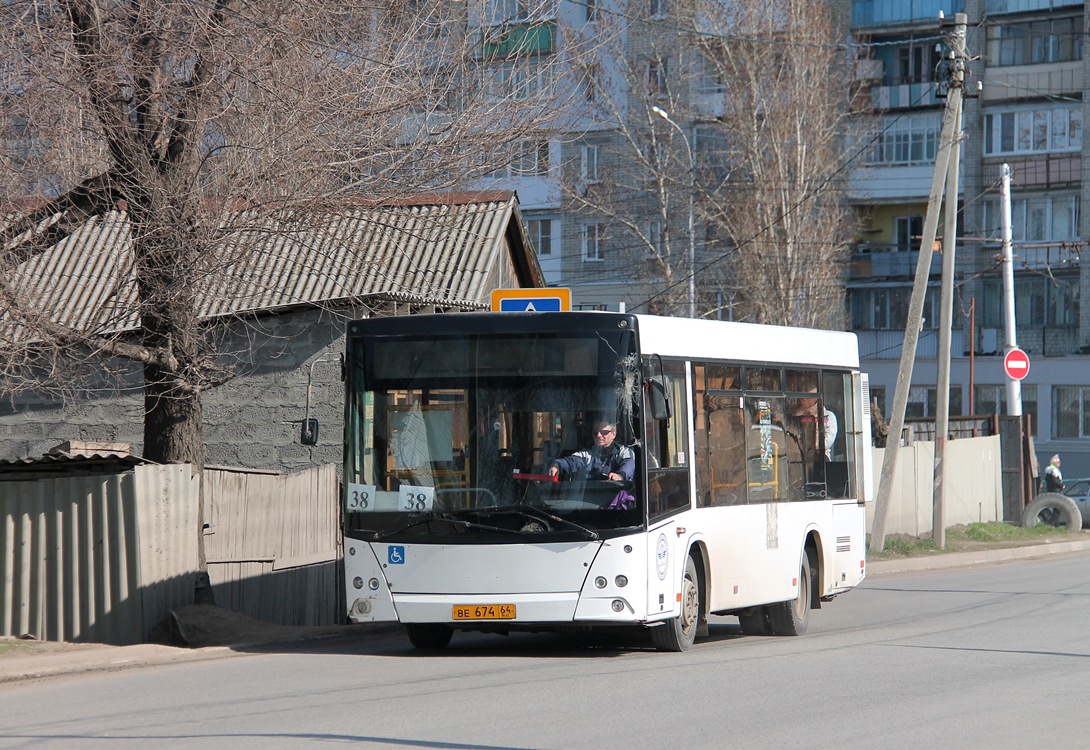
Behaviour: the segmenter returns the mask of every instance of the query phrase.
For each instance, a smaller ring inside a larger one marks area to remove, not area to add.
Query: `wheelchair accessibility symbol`
[[[404,546],[388,546],[388,560],[389,564],[404,564],[405,560],[405,550]]]

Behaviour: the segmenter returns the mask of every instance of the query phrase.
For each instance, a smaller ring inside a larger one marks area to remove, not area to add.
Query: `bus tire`
[[[440,623],[407,623],[406,628],[410,642],[416,649],[431,650],[440,650],[445,648],[451,640],[453,633],[453,627]]]
[[[1027,505],[1023,513],[1023,527],[1033,527],[1040,523],[1056,527],[1063,527],[1076,530],[1081,529],[1083,520],[1081,512],[1075,502],[1069,497],[1060,493],[1047,492],[1039,495]]]
[[[781,636],[799,636],[805,634],[808,624],[811,602],[811,591],[813,583],[809,559],[804,549],[802,557],[797,596],[792,600],[778,603],[767,606],[769,621],[773,634]]]
[[[685,573],[682,584],[681,613],[664,624],[651,629],[652,642],[659,651],[681,652],[687,650],[694,644],[701,617],[701,594],[698,574],[695,562],[691,556],[687,556]]]

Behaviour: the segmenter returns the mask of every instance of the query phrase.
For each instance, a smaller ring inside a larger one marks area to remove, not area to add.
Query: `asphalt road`
[[[880,576],[813,614],[809,633],[801,638],[744,637],[731,617],[714,622],[711,637],[686,654],[657,654],[638,638],[621,647],[550,635],[488,636],[458,633],[447,651],[433,656],[413,652],[400,632],[216,659],[2,687],[0,691],[0,748],[303,748],[345,744],[366,748],[965,748],[1084,748],[1090,746],[1090,717],[1085,707],[1090,689],[1090,556],[1085,554],[971,569]]]

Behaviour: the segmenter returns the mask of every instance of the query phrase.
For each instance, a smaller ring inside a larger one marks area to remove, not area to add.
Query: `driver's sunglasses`
[[[598,435],[602,435],[602,436],[610,434],[614,431],[610,429],[605,429],[603,430],[597,430],[596,433]]]

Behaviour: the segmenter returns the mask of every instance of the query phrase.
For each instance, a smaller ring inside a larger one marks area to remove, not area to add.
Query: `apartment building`
[[[1004,163],[1011,169],[1011,215],[1017,345],[1030,355],[1030,372],[1021,385],[1023,413],[1033,415],[1035,450],[1044,464],[1053,452],[1062,455],[1066,476],[1090,475],[1090,311],[1082,301],[1090,284],[1090,264],[1080,263],[1090,225],[1081,207],[1090,184],[1083,127],[1088,76],[1084,54],[1085,4],[1060,0],[853,0],[852,32],[867,51],[858,68],[859,82],[869,90],[877,127],[871,129],[871,146],[852,175],[851,198],[863,221],[848,280],[852,329],[858,332],[873,391],[882,403],[892,403],[911,286],[915,270],[944,108],[946,40],[955,12],[968,15],[969,75],[962,127],[950,400],[952,414],[1008,413],[1002,358],[1007,343],[1001,270],[999,181]],[[934,255],[909,398],[908,416],[935,415],[941,255]]]

